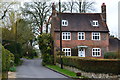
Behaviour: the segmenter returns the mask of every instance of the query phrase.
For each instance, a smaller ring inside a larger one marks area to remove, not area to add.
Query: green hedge
[[[68,57],[64,56],[63,58],[62,56],[63,64],[64,65],[74,67],[86,72],[102,73],[107,73],[120,74],[120,60],[116,60],[110,59],[112,60],[108,59],[102,59],[88,58],[73,57]],[[60,63],[60,59],[61,58],[57,57],[57,63]]]
[[[13,67],[14,61],[14,55],[9,51],[2,46],[2,71],[8,71],[9,70],[12,65]]]

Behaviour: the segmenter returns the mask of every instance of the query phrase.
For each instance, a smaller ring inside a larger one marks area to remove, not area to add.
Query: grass
[[[47,67],[61,73],[70,77],[75,78],[86,78],[88,77],[80,76],[81,77],[76,76],[76,73],[65,69],[61,69],[61,68],[55,65],[46,65],[46,67]]]

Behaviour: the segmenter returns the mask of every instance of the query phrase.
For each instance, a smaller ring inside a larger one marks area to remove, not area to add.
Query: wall
[[[90,40],[92,39],[92,33],[90,32],[85,32],[85,40],[78,40],[78,34],[77,33],[79,32],[71,32],[71,40],[63,40],[62,43],[62,47],[65,48],[75,48],[80,45],[88,46],[88,48],[86,48],[86,57],[91,57],[92,53],[91,49],[92,51],[92,48],[101,48],[102,52],[102,53],[104,53],[108,51],[109,39],[109,34],[107,33],[101,33],[101,40],[99,41]],[[59,38],[60,40],[60,37],[59,32],[55,32],[55,47],[58,48],[59,48],[60,42]],[[75,52],[74,54],[72,50],[72,55],[76,54]],[[105,55],[103,54],[102,54],[101,58],[102,57]]]

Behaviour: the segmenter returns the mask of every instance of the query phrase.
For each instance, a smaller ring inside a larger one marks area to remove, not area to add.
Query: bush
[[[16,71],[16,67],[12,66],[14,67],[10,67],[9,71],[14,72]]]
[[[14,55],[9,51],[3,47],[2,48],[2,71],[8,71],[9,70],[12,65],[13,67],[14,61]]]
[[[53,64],[53,60],[54,62],[53,58],[52,49],[53,49],[52,44],[52,39],[50,34],[42,34],[38,36],[38,38],[39,48],[42,54],[42,60],[43,58],[42,64],[44,65],[49,64]]]
[[[63,62],[64,65],[74,67],[84,71],[87,72],[102,73],[107,73],[120,74],[119,70],[120,72],[120,60],[115,60],[105,59],[101,59],[87,58],[73,57],[68,57],[64,56],[63,58],[62,56]],[[60,59],[61,58],[57,57],[57,63],[60,63]]]
[[[49,65],[53,64],[53,60],[54,62],[53,58],[54,60],[53,55],[47,54],[43,54],[42,57],[43,61],[42,59],[42,65],[45,66],[46,64]]]
[[[35,49],[33,49],[33,47],[29,45],[25,45],[27,46],[24,46],[24,52],[23,50],[24,56],[25,57],[29,59],[34,59],[32,58],[37,57],[37,54]]]
[[[108,52],[104,54],[104,58],[107,59],[116,59],[117,58],[117,54],[114,52]]]
[[[3,40],[3,43],[2,43],[5,49],[9,50],[10,52],[14,54],[15,59],[14,60],[15,64],[18,65],[21,57],[22,57],[22,48],[21,44],[14,42],[16,41]],[[6,44],[7,44],[7,45],[6,46]]]

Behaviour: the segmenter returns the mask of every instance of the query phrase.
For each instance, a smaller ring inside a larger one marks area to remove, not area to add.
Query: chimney
[[[52,16],[55,17],[56,15],[56,11],[54,3],[52,5]]]
[[[104,2],[101,7],[102,14],[103,20],[106,24],[107,19],[106,21],[106,4]]]

